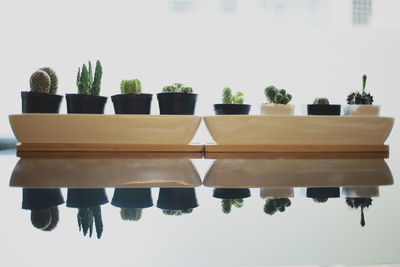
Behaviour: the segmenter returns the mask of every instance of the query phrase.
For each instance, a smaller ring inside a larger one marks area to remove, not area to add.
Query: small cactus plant
[[[101,207],[99,206],[95,206],[93,207],[83,208],[79,208],[78,211],[77,217],[79,229],[79,231],[83,231],[84,237],[89,231],[89,237],[91,237],[92,236],[94,225],[96,229],[97,238],[100,239],[102,235],[103,231],[103,225],[101,211]]]
[[[368,208],[371,204],[372,206],[372,198],[360,198],[346,197],[346,202],[349,207],[356,209],[361,208],[361,219],[360,224],[363,228],[365,225],[364,208]]]
[[[326,98],[321,98],[317,97],[319,98],[315,98],[313,104],[324,105],[329,105],[329,100]]]
[[[188,93],[192,93],[193,91],[194,90],[190,87],[185,86],[181,83],[175,83],[172,85],[170,85],[163,87],[163,92],[177,92]]]
[[[242,198],[237,198],[239,199],[222,199],[221,202],[221,207],[224,214],[228,214],[231,212],[232,206],[239,208],[243,207],[244,202]]]
[[[192,213],[193,209],[191,207],[190,209],[186,209],[172,210],[164,209],[162,210],[164,215],[175,216],[180,216],[185,214],[189,214]]]
[[[50,77],[46,72],[41,70],[37,70],[31,75],[30,80],[30,87],[32,92],[46,93],[50,93],[51,82],[51,78]]]
[[[243,104],[244,102],[243,93],[239,91],[232,95],[232,91],[231,88],[227,88],[229,87],[223,89],[222,99],[223,103],[224,104]]]
[[[140,80],[136,79],[132,79],[134,80],[122,80],[120,85],[121,93],[124,94],[137,94],[141,93],[141,84]]]
[[[41,230],[46,231],[51,231],[56,228],[57,225],[59,221],[59,211],[57,206],[48,208],[40,209],[32,209],[31,212],[31,222],[34,227]]]
[[[366,93],[365,88],[366,86],[367,76],[364,74],[362,78],[362,88],[361,93],[359,92],[354,92],[350,94],[347,98],[347,104],[355,104],[368,105],[372,105],[373,101],[373,96],[368,93]]]
[[[142,213],[142,209],[140,208],[132,208],[134,209],[126,208],[121,208],[120,214],[122,219],[122,220],[127,221],[138,221],[141,219]]]
[[[58,79],[56,74],[54,70],[49,67],[44,67],[39,70],[46,72],[49,75],[50,79],[50,89],[49,93],[54,94],[56,94],[58,87]]]
[[[88,68],[84,63],[81,70],[81,68],[78,68],[78,70],[76,84],[78,88],[78,94],[93,95],[98,96],[100,92],[101,86],[102,72],[102,68],[101,64],[99,60],[97,60],[94,75],[93,77],[92,65],[90,61],[88,63]]]
[[[270,103],[279,104],[287,104],[291,101],[292,97],[292,95],[288,94],[285,89],[278,89],[274,86],[270,86],[265,88],[264,92],[268,102]]]
[[[275,214],[277,211],[282,212],[284,212],[287,207],[291,206],[291,202],[290,199],[286,198],[268,198],[266,201],[263,209],[266,214],[271,215]]]

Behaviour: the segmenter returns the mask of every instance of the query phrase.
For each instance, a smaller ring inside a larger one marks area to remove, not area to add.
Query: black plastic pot
[[[307,106],[307,111],[308,115],[335,115],[339,116],[341,111],[341,105],[321,104],[310,104],[308,105]]]
[[[340,196],[340,188],[338,187],[328,187],[326,188],[307,188],[306,193],[306,197],[311,198],[339,198]]]
[[[157,202],[157,207],[162,209],[173,210],[178,210],[194,208],[198,207],[198,204],[194,188],[160,188],[159,194]]]
[[[251,196],[250,190],[247,188],[214,188],[213,192],[213,196],[214,198],[225,199],[234,199],[247,198]]]
[[[157,93],[157,97],[159,105],[160,114],[165,115],[169,114],[172,115],[194,115],[197,98],[197,94],[187,93],[162,92],[164,93]]]
[[[22,106],[22,113],[59,113],[60,106],[63,98],[63,96],[54,94],[24,91],[21,92]]]
[[[24,187],[23,192],[22,209],[31,209],[29,210],[38,209],[43,209],[57,206],[63,204],[65,202],[60,189],[25,189]]]
[[[67,113],[74,114],[74,113],[81,114],[102,114],[104,113],[104,109],[107,99],[107,97],[101,96],[87,95],[79,94],[66,94],[67,108]]]
[[[151,188],[115,188],[114,193],[111,204],[117,207],[130,209],[141,208],[147,208],[153,206],[153,201],[151,195]]]
[[[152,94],[118,94],[111,97],[113,103],[115,114],[150,114],[151,104],[152,98]]]
[[[248,115],[250,111],[251,105],[245,104],[214,104],[214,110],[216,115]]]
[[[76,208],[84,208],[97,206],[102,205],[108,203],[108,201],[105,190],[104,188],[94,188],[84,189],[78,188],[80,189],[68,189],[67,198],[67,207]]]

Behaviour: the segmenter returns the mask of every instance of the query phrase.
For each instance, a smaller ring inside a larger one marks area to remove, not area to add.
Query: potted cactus
[[[292,95],[287,93],[285,89],[279,89],[274,86],[270,86],[265,88],[264,92],[267,99],[267,103],[261,104],[261,115],[294,115],[295,106],[288,103],[292,100]]]
[[[366,92],[365,88],[366,86],[367,76],[364,74],[362,78],[362,88],[361,93],[357,91],[352,93],[348,95],[347,100],[346,115],[357,116],[380,116],[380,105],[373,105],[373,96],[369,93]]]
[[[121,94],[113,95],[111,98],[114,106],[115,114],[150,114],[151,103],[152,99],[152,94],[147,94],[141,93],[141,82],[137,78],[132,80],[121,80],[120,86]]]
[[[68,189],[67,202],[67,207],[78,208],[77,218],[79,230],[83,232],[84,236],[89,233],[89,237],[91,237],[95,226],[96,230],[97,238],[100,239],[102,235],[103,231],[103,225],[101,213],[101,205],[108,203],[108,200],[104,188],[75,189],[70,188],[72,189]]]
[[[163,92],[157,94],[157,97],[159,105],[160,114],[187,115],[194,115],[197,98],[197,94],[192,94],[193,91],[191,87],[184,86],[182,83],[175,83],[175,84],[163,87]]]
[[[143,208],[147,208],[153,206],[153,203],[151,195],[151,188],[115,188],[114,193],[111,204],[116,207],[121,208],[120,214],[122,219],[126,221],[136,221],[140,220],[141,216],[142,216]]]
[[[194,188],[160,188],[157,203],[157,207],[163,210],[164,215],[177,215],[190,214],[194,208],[198,207],[198,204]]]
[[[235,115],[233,114],[242,115],[248,115],[250,110],[251,105],[245,104],[243,104],[244,100],[243,95],[243,93],[239,91],[234,94],[232,94],[232,90],[228,87],[223,89],[222,98],[222,104],[214,104],[214,110],[216,115]]]
[[[36,71],[31,75],[30,80],[30,91],[25,91],[21,92],[22,106],[22,113],[59,113],[60,106],[63,96],[56,94],[58,87],[58,79],[56,73],[52,69],[48,67],[44,67]]]
[[[308,104],[307,107],[307,111],[308,115],[334,115],[339,116],[341,111],[341,105],[335,104],[330,104],[328,99],[323,97],[321,98],[315,98],[313,104]]]
[[[311,198],[317,203],[323,203],[327,202],[329,198],[339,198],[340,196],[340,188],[338,187],[326,187],[322,188],[307,188],[306,191],[306,196],[307,198]]]
[[[88,68],[84,63],[81,70],[81,68],[78,69],[76,84],[78,89],[78,94],[66,94],[67,106],[67,112],[72,113],[103,114],[106,101],[107,101],[107,97],[99,96],[100,91],[101,87],[102,71],[102,67],[100,61],[97,60],[94,74],[93,76],[92,65],[90,61],[88,63]]]
[[[64,204],[64,199],[61,193],[61,189],[25,189],[24,187],[23,192],[22,209],[31,210],[31,222],[34,227],[41,230],[46,231],[51,231],[57,227],[59,220],[59,214],[58,205]]]
[[[228,214],[231,212],[232,206],[238,208],[244,207],[243,206],[244,202],[243,198],[247,198],[251,196],[250,191],[248,188],[215,188],[213,191],[213,197],[221,199],[221,205],[222,211],[224,214]]]
[[[287,208],[291,206],[291,202],[289,198],[267,198],[265,203],[264,206],[263,211],[268,215],[272,215],[276,213],[277,211],[282,212],[284,212],[286,209]]]
[[[368,208],[371,204],[372,206],[372,198],[360,198],[350,197],[346,197],[346,202],[349,207],[352,208],[356,209],[361,208],[361,219],[360,224],[363,228],[365,225],[364,208]]]

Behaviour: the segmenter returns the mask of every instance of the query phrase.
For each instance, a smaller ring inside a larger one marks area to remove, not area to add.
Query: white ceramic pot
[[[295,111],[295,106],[290,104],[270,104],[262,103],[260,109],[261,107],[261,115],[268,115],[285,116],[294,115]]]
[[[380,105],[359,105],[353,104],[355,105],[347,105],[345,109],[345,115],[354,116],[379,116],[380,114]]]
[[[354,187],[356,186],[352,187],[343,187],[342,191],[345,196],[348,197],[353,197],[357,198],[366,197],[379,197],[379,187],[375,186],[360,186]]]
[[[260,197],[264,199],[267,198],[293,198],[294,196],[294,189],[290,187],[278,187],[274,188],[272,187],[270,188],[260,188]]]

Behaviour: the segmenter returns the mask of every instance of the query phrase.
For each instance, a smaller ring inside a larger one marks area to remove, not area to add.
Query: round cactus
[[[47,228],[51,224],[52,218],[51,209],[49,208],[45,208],[47,209],[35,209],[31,210],[31,222],[34,227],[38,229],[43,229]]]
[[[44,67],[39,70],[46,72],[49,75],[50,79],[50,93],[52,94],[56,94],[58,87],[58,79],[56,74],[54,70],[49,67]]]
[[[124,94],[137,94],[141,93],[141,84],[140,80],[136,79],[132,79],[134,80],[122,80],[120,85],[121,93]]]
[[[120,214],[122,219],[126,221],[139,221],[142,215],[142,209],[138,208],[131,209],[125,208],[121,208]]]
[[[50,208],[51,216],[51,223],[45,228],[41,230],[45,231],[50,231],[54,230],[57,226],[59,221],[59,211],[57,206]]]
[[[314,102],[312,103],[315,104],[322,104],[327,105],[329,104],[329,100],[326,98],[315,98]]]
[[[44,71],[40,70],[38,70],[31,75],[30,81],[30,85],[31,91],[36,92],[45,93],[49,93],[50,91],[51,80],[49,75]]]

